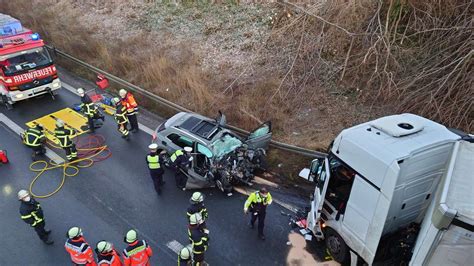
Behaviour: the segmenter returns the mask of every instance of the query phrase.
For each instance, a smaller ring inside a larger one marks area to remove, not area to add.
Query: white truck
[[[347,265],[386,263],[389,259],[414,265],[452,265],[454,261],[460,264],[473,261],[474,247],[473,225],[474,217],[474,155],[472,139],[467,134],[456,133],[437,123],[413,114],[403,114],[384,117],[343,130],[332,143],[327,158],[313,160],[310,169],[302,169],[300,176],[317,184],[311,200],[311,208],[307,217],[307,227],[317,240],[325,240],[326,245],[334,260]]]

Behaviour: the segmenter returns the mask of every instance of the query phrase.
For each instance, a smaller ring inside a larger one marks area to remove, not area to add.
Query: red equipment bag
[[[96,85],[102,90],[104,90],[109,87],[109,80],[102,74],[98,74],[97,76]]]
[[[0,162],[4,163],[2,164],[6,164],[8,163],[8,159],[6,151],[2,150],[0,150]]]

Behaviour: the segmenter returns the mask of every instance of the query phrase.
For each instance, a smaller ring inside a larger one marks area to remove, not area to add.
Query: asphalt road
[[[165,175],[166,186],[161,196],[156,195],[144,160],[151,137],[143,131],[131,135],[131,140],[127,142],[122,139],[112,118],[107,117],[104,126],[96,131],[106,138],[106,142],[113,154],[110,158],[80,171],[79,175],[67,179],[66,184],[60,192],[47,199],[40,199],[45,213],[47,228],[53,229],[52,238],[56,243],[52,246],[46,246],[39,240],[34,231],[20,219],[18,210],[19,206],[16,196],[17,191],[28,186],[35,174],[28,170],[31,161],[30,150],[22,145],[18,136],[0,122],[0,148],[7,149],[11,163],[0,167],[0,211],[0,238],[2,242],[0,250],[0,265],[69,265],[70,259],[63,246],[67,230],[72,226],[81,226],[87,241],[93,246],[100,240],[105,239],[113,242],[119,251],[125,247],[123,240],[124,233],[134,227],[139,233],[139,237],[148,241],[154,251],[152,265],[176,265],[177,256],[172,246],[177,243],[188,244],[186,211],[192,191],[183,192],[176,189],[172,175],[168,170]],[[205,202],[209,212],[208,227],[210,231],[210,245],[205,259],[212,265],[287,265],[290,248],[286,244],[289,239],[290,229],[288,225],[288,219],[279,213],[284,209],[276,204],[270,206],[267,214],[265,232],[267,238],[264,242],[257,238],[257,232],[248,228],[248,218],[243,213],[244,195],[235,193],[230,198],[213,189],[202,190],[206,197]],[[0,107],[1,112],[23,128],[27,122],[79,102],[79,98],[63,88],[55,101],[48,96],[17,103],[14,109],[7,111],[4,107]],[[54,170],[42,177],[34,188],[37,193],[48,193],[59,183],[61,172]],[[57,153],[64,158],[64,152],[58,149]]]

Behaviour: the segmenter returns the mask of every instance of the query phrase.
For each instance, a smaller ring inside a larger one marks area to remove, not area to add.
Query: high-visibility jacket
[[[204,233],[203,229],[202,229],[198,226],[191,226],[191,224],[188,228],[188,236],[190,241],[192,245],[192,248],[193,254],[200,254],[204,253],[207,249],[208,245],[208,234]]]
[[[170,158],[172,163],[173,162],[174,163],[178,157],[184,155],[184,152],[181,150],[176,150],[172,155]]]
[[[151,247],[147,244],[145,240],[138,241],[138,240],[128,245],[128,247],[124,249],[123,253],[124,265],[129,266],[149,266],[150,264],[149,262],[150,258],[153,254]]]
[[[97,253],[97,257],[98,265],[101,266],[111,265],[112,266],[121,266],[123,265],[117,251],[114,249],[112,249],[112,251],[108,253],[104,253],[96,252]]]
[[[88,95],[83,95],[85,96],[80,98],[82,102],[80,106],[81,110],[86,116],[90,117],[94,117],[98,109],[96,105],[93,103]]]
[[[33,227],[37,226],[40,223],[44,221],[44,218],[42,209],[40,205],[37,201],[32,198],[29,202],[27,202],[21,201],[20,211],[21,219]]]
[[[62,127],[60,128],[56,128],[54,133],[56,138],[58,138],[61,147],[68,147],[72,146],[73,143],[70,137],[75,134],[73,130]]]
[[[122,104],[118,104],[120,105],[117,105],[115,115],[114,113],[114,117],[117,123],[120,124],[125,124],[129,122],[128,118],[126,114],[126,109]]]
[[[36,128],[30,128],[25,131],[24,136],[23,143],[28,146],[32,147],[36,147],[40,146],[43,141],[45,138],[45,137],[44,133],[40,130]]]
[[[134,96],[129,92],[128,91],[124,98],[121,98],[121,104],[126,108],[127,112],[128,115],[132,115],[137,113],[138,111],[138,105],[134,98]]]
[[[266,210],[266,206],[270,205],[272,202],[272,198],[270,193],[268,191],[266,197],[262,197],[259,192],[260,191],[257,191],[250,194],[244,206],[244,210],[248,210],[251,207],[252,211],[259,212],[265,212]]]
[[[161,169],[159,168],[161,168],[159,155],[156,153],[151,153],[149,154],[148,154],[146,159],[148,164],[148,168],[151,170]]]
[[[204,220],[208,218],[208,213],[207,209],[203,203],[201,202],[193,204],[190,205],[192,206],[188,207],[187,211],[188,221],[191,216],[191,215],[195,213],[199,213]]]
[[[65,243],[65,247],[66,251],[70,254],[70,257],[73,263],[78,264],[84,264],[90,266],[97,266],[96,261],[95,263],[93,252],[90,246],[85,240],[82,236],[75,239],[68,239]]]

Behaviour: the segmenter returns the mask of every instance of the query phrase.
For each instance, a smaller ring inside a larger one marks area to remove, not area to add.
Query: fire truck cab
[[[19,101],[48,93],[53,97],[61,87],[61,83],[58,77],[56,68],[50,55],[38,33],[34,33],[29,29],[23,27],[20,21],[10,16],[0,13],[0,102],[6,105],[8,109],[11,109],[13,104]]]

